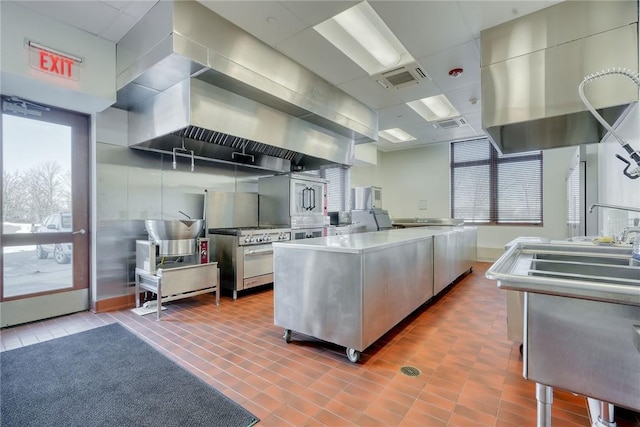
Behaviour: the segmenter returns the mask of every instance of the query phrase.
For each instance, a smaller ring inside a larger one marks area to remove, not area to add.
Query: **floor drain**
[[[405,366],[400,369],[400,370],[403,374],[408,376],[415,377],[420,375],[420,370],[414,367],[406,366]]]

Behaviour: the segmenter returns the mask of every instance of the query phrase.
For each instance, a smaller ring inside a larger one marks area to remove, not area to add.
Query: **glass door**
[[[15,98],[2,96],[2,145],[0,167],[2,171],[2,232],[0,236],[0,266],[2,273],[0,284],[0,327],[17,324],[89,309],[89,116],[36,104]]]

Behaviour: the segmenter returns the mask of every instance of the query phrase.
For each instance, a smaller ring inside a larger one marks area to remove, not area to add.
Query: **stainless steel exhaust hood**
[[[183,145],[188,150],[193,150],[197,157],[279,171],[318,168],[330,164],[353,165],[354,143],[377,140],[378,120],[375,111],[195,1],[160,1],[150,11],[117,45],[117,101],[114,107],[129,110],[129,147],[166,152]]]
[[[482,57],[481,71],[482,91],[482,126],[498,150],[504,154],[599,142],[605,135],[605,130],[587,110],[578,95],[578,86],[585,76],[613,67],[638,70],[638,1],[566,1],[480,32]],[[612,125],[622,117],[630,104],[638,101],[638,90],[633,83],[624,78],[612,77],[590,84],[586,93],[589,100],[605,119]]]

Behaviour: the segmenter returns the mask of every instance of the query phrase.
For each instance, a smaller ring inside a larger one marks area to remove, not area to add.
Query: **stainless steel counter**
[[[279,246],[292,248],[293,247],[304,249],[335,252],[357,253],[388,248],[401,245],[409,241],[430,238],[435,235],[455,233],[465,230],[475,230],[475,227],[442,228],[433,227],[428,228],[396,229],[337,236],[331,236],[287,242],[273,242],[274,248]]]
[[[434,296],[434,235],[469,235],[473,238],[456,240],[456,244],[473,243],[473,250],[453,250],[452,253],[475,254],[475,227],[461,227],[456,230],[418,229],[402,229],[326,237],[287,242],[274,242],[274,324],[285,328],[285,341],[290,342],[292,330],[346,347],[349,359],[354,363],[359,359],[360,353],[413,311]]]
[[[464,220],[460,219],[448,218],[420,218],[416,217],[414,218],[395,218],[393,221],[393,226],[401,228],[418,227],[443,226],[460,226],[464,225]]]

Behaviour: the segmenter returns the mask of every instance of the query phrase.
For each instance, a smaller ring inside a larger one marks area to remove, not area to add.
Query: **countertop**
[[[412,241],[430,238],[436,235],[460,232],[466,230],[475,230],[475,227],[447,227],[421,227],[380,231],[305,239],[282,242],[272,242],[273,248],[297,248],[311,250],[317,250],[348,253],[359,253],[371,250],[382,249],[399,245]]]

